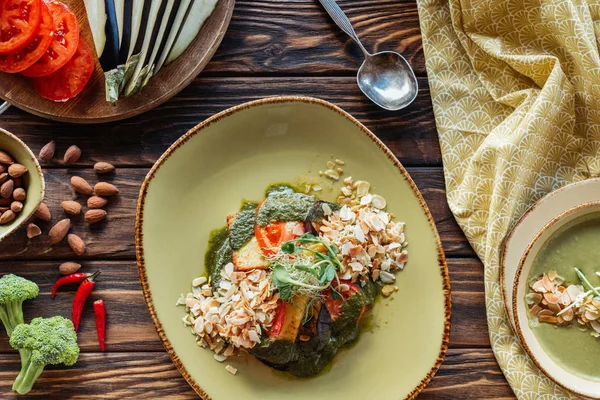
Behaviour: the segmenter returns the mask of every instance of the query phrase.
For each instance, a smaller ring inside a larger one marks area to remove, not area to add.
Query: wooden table
[[[59,202],[69,199],[84,200],[74,193],[69,183],[70,176],[77,174],[94,183],[98,180],[91,167],[97,161],[113,162],[119,169],[106,179],[121,188],[121,194],[108,207],[109,219],[98,226],[87,226],[81,217],[74,217],[72,232],[79,234],[88,244],[87,253],[79,259],[86,271],[103,269],[103,275],[92,297],[105,299],[108,311],[107,353],[99,353],[90,301],[80,331],[82,355],[74,368],[48,367],[31,394],[48,396],[98,398],[194,398],[195,394],[180,375],[164,350],[151,321],[143,297],[136,268],[134,238],[135,207],[141,181],[151,166],[169,145],[189,129],[210,115],[246,101],[277,95],[307,95],[329,100],[354,115],[384,141],[407,168],[427,201],[437,224],[447,256],[452,282],[453,315],[450,348],[444,364],[419,398],[452,399],[514,398],[496,362],[489,343],[484,300],[483,268],[455,221],[447,205],[441,159],[426,74],[415,0],[338,0],[351,18],[359,35],[369,49],[400,51],[415,68],[421,89],[415,104],[399,112],[384,111],[371,104],[356,87],[355,74],[361,60],[358,48],[334,26],[315,0],[238,0],[231,25],[217,54],[199,78],[176,97],[157,109],[132,119],[107,125],[79,126],[46,121],[13,108],[0,117],[0,126],[18,135],[36,152],[52,138],[57,142],[57,160],[43,165],[48,189],[46,200],[53,213],[53,223],[64,217]],[[41,289],[39,298],[25,306],[25,318],[59,314],[69,317],[72,293],[63,293],[52,302],[49,293],[60,263],[75,258],[65,242],[48,251],[47,235],[28,241],[22,229],[0,245],[0,274],[17,273],[38,283]],[[0,338],[0,398],[12,398],[11,385],[19,369],[19,359],[2,331]],[[77,165],[65,169],[60,160],[65,149],[72,144],[80,145],[84,153]],[[50,225],[41,223],[46,234]]]

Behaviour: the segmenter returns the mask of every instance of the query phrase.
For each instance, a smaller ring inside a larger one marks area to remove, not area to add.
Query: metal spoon
[[[414,72],[404,57],[396,52],[386,51],[371,55],[364,47],[358,38],[348,18],[334,0],[319,0],[320,2],[336,24],[357,43],[363,53],[365,60],[358,71],[357,82],[360,89],[374,103],[387,110],[399,110],[411,104],[416,98],[418,91],[418,84]]]
[[[5,103],[0,103],[0,114],[4,113],[10,106],[11,105],[7,102],[3,102]]]

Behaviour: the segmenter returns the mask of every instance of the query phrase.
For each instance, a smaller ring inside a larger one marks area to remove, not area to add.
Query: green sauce
[[[371,307],[374,303],[377,292],[375,285],[370,282],[357,293],[349,298],[342,306],[342,313],[335,321],[330,323],[330,329],[321,331],[305,342],[298,340],[296,342],[267,340],[250,351],[254,355],[273,368],[287,372],[296,377],[309,377],[314,376],[327,369],[340,349],[354,343],[359,337],[362,326],[357,323],[364,306]]]
[[[205,265],[208,277],[212,280],[213,287],[217,287],[220,281],[222,268],[228,263],[232,262],[232,250],[228,236],[228,230],[226,226],[212,231],[210,235],[209,244],[205,257]]]
[[[582,270],[593,286],[600,286],[600,279],[594,272],[599,270],[600,248],[600,214],[593,214],[573,221],[554,234],[540,250],[534,262],[529,276],[529,281],[553,269],[565,280],[565,285],[574,284],[581,284],[575,273],[574,266]],[[582,332],[576,322],[569,326],[556,326],[551,324],[541,323],[536,324],[532,318],[530,325],[544,351],[560,365],[567,370],[586,379],[600,381],[600,370],[598,366],[600,358],[600,338],[594,338],[589,330]]]
[[[259,203],[247,201],[243,203],[241,208],[230,227],[229,237],[231,246],[233,250],[238,250],[244,246],[247,242],[251,240],[254,235],[256,213],[256,209]]]
[[[358,322],[364,307],[372,308],[378,293],[378,287],[370,281],[360,292],[353,295],[342,305],[342,313],[335,321],[325,324],[323,329],[307,341],[274,341],[266,336],[261,343],[249,351],[262,361],[276,369],[286,371],[295,377],[308,377],[313,376],[327,369],[340,349],[355,342],[359,336],[362,328],[367,325],[368,316],[362,316],[360,328]],[[316,198],[298,192],[288,184],[276,184],[266,190],[266,198],[257,211],[258,203],[245,201],[230,228],[224,227],[211,232],[208,249],[205,256],[205,265],[214,287],[218,287],[221,277],[221,270],[227,263],[232,262],[232,253],[245,245],[254,235],[255,223],[264,226],[273,221],[292,221],[317,220],[323,217],[320,203],[315,204]],[[339,205],[328,203],[333,210],[339,209]]]
[[[259,208],[256,218],[257,223],[261,226],[265,226],[274,221],[304,221],[315,202],[315,197],[296,192],[292,187],[284,185],[273,185],[267,189],[266,198]]]

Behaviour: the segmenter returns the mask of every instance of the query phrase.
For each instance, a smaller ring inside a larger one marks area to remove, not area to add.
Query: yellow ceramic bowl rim
[[[32,160],[35,166],[36,172],[40,179],[40,197],[38,201],[28,214],[24,215],[24,219],[22,216],[17,217],[22,220],[17,223],[13,223],[7,230],[4,235],[0,236],[0,242],[1,242],[29,220],[35,212],[43,200],[45,195],[45,182],[41,167],[36,157],[28,146],[21,140],[17,136],[2,128],[0,128],[0,134],[6,136],[10,139],[15,142],[25,150],[27,154]]]
[[[591,397],[589,393],[582,393],[573,387],[569,387],[562,382],[549,372],[535,356],[528,345],[521,327],[520,321],[518,317],[519,313],[518,303],[518,291],[519,285],[522,281],[522,278],[527,279],[522,273],[525,263],[529,256],[534,246],[546,231],[569,215],[586,208],[600,206],[600,201],[593,201],[576,206],[569,209],[560,214],[544,226],[536,235],[529,244],[525,252],[522,257],[517,269],[513,286],[513,297],[512,301],[515,314],[514,323],[516,333],[521,343],[527,354],[540,370],[550,379],[565,390],[585,398],[596,399],[600,399],[600,393],[596,396]],[[574,376],[574,375],[565,371],[565,373]]]
[[[257,100],[241,104],[218,113],[207,119],[187,132],[168,148],[165,152],[157,161],[147,175],[142,184],[137,205],[135,234],[136,238],[136,252],[139,276],[147,305],[153,322],[166,350],[179,371],[186,380],[199,396],[206,400],[211,400],[208,395],[190,375],[175,352],[161,325],[156,313],[152,300],[146,272],[143,251],[143,240],[142,229],[145,198],[150,184],[158,170],[173,153],[191,138],[212,124],[217,122],[226,117],[249,108],[270,104],[293,103],[315,104],[329,109],[348,119],[379,147],[393,163],[410,185],[424,212],[435,236],[438,256],[438,263],[443,281],[443,286],[445,297],[445,317],[443,337],[437,360],[432,368],[414,389],[404,399],[414,399],[431,380],[441,365],[447,352],[450,337],[451,313],[450,279],[444,252],[434,220],[420,192],[408,173],[393,154],[368,128],[342,109],[324,100],[309,97],[297,96],[280,96]]]

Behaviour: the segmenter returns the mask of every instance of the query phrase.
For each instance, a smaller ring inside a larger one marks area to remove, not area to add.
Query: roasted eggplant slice
[[[190,12],[177,37],[168,57],[167,56],[165,64],[169,64],[183,54],[198,34],[202,26],[206,20],[211,14],[216,6],[217,0],[195,0],[194,3],[190,9]]]

